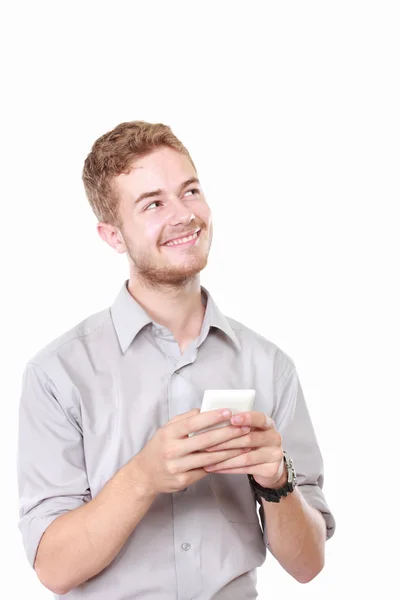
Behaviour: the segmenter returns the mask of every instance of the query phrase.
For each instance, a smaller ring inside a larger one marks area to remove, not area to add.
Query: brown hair
[[[187,156],[196,170],[195,166],[188,151],[178,138],[174,135],[170,127],[160,123],[155,124],[142,121],[133,121],[119,124],[112,130],[99,137],[94,143],[85,161],[82,176],[86,194],[94,213],[99,221],[116,225],[120,225],[119,212],[119,200],[113,185],[113,178],[123,173],[129,173],[135,160],[149,154],[156,149],[163,146],[170,147]]]

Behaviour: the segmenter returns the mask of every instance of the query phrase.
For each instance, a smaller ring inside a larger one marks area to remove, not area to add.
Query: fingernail
[[[221,411],[221,415],[225,417],[227,417],[231,416],[231,411],[229,409],[225,409]]]
[[[248,433],[250,431],[250,427],[248,426],[243,426],[242,428],[241,426],[241,431],[244,433]]]
[[[239,415],[236,415],[232,417],[232,423],[235,424],[239,424],[243,422],[243,417]]]

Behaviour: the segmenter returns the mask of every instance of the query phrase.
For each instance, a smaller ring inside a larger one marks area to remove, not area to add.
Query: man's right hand
[[[211,446],[245,435],[247,432],[236,426],[229,425],[215,429],[190,437],[187,435],[230,419],[231,413],[223,414],[224,408],[201,413],[198,408],[177,416],[160,428],[156,432],[141,451],[131,460],[134,468],[134,485],[144,495],[155,496],[160,493],[170,493],[177,492],[208,475],[204,467],[239,455],[249,450],[239,448],[228,450],[212,452],[203,451]]]

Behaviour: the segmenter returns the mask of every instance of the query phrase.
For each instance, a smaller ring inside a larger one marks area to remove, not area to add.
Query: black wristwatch
[[[252,475],[248,475],[249,480],[259,502],[261,503],[260,497],[261,497],[270,502],[279,502],[282,496],[286,496],[293,491],[297,483],[296,474],[292,459],[284,450],[283,453],[284,461],[287,472],[287,483],[282,487],[277,489],[267,488],[263,487],[257,483]]]

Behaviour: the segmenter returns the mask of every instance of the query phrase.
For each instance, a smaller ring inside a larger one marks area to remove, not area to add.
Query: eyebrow
[[[149,192],[145,192],[138,196],[138,197],[134,202],[135,205],[144,200],[148,198],[152,198],[153,197],[162,195],[165,191],[166,190],[158,189]],[[194,177],[192,177],[181,184],[179,188],[179,193],[183,191],[183,189],[189,185],[196,183],[196,184],[200,184],[198,178]]]

